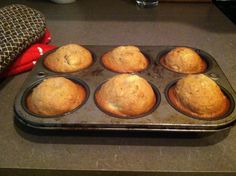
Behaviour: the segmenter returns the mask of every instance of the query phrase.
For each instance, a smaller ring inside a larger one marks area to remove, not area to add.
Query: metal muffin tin
[[[214,132],[230,128],[236,119],[236,110],[235,105],[236,95],[225,75],[213,57],[201,50],[193,48],[208,64],[207,70],[204,73],[216,82],[222,89],[231,102],[231,106],[229,111],[225,117],[209,120],[191,117],[177,110],[170,104],[166,94],[168,87],[177,80],[187,75],[184,74],[173,72],[165,68],[159,63],[160,57],[176,46],[138,46],[143,53],[147,56],[150,62],[148,68],[141,72],[135,73],[150,82],[159,91],[155,91],[159,101],[154,109],[150,113],[139,116],[136,118],[118,118],[102,111],[98,107],[94,99],[94,94],[97,88],[105,81],[118,74],[107,69],[101,64],[100,59],[103,54],[117,46],[84,46],[93,53],[94,59],[94,63],[89,67],[81,71],[66,74],[53,72],[46,68],[43,64],[44,58],[50,53],[55,51],[55,49],[45,54],[38,61],[36,66],[26,80],[16,98],[14,107],[16,115],[16,120],[29,127],[45,130],[120,130],[133,131],[137,130],[150,131],[164,131],[187,132]],[[57,116],[45,117],[29,112],[26,106],[25,100],[28,94],[32,89],[34,87],[43,80],[54,76],[62,76],[70,79],[75,82],[80,83],[87,91],[87,98],[81,106],[71,112]]]

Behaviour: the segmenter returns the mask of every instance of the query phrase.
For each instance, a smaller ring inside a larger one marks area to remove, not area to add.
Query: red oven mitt
[[[57,47],[53,45],[48,45],[51,39],[51,35],[49,31],[46,29],[45,33],[42,39],[37,43],[32,45],[23,52],[14,62],[9,68],[2,73],[1,72],[0,77],[5,77],[15,75],[32,69],[40,57],[41,56],[48,51],[52,50],[53,49]]]

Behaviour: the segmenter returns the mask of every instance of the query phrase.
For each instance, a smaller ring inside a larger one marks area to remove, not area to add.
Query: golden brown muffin
[[[148,64],[148,60],[147,59],[141,52],[138,47],[132,46],[120,46],[116,48],[115,48],[111,51],[110,51],[103,55],[102,60],[104,66],[113,71],[121,73],[129,73],[141,71],[147,68]]]
[[[202,74],[199,74],[195,75],[189,75],[181,79],[177,82],[176,86],[171,89],[173,89],[171,93],[169,94],[172,101],[176,107],[186,113],[196,117],[208,118],[212,118],[219,117],[225,114],[229,107],[229,101],[220,88],[215,82],[206,76]],[[172,98],[175,97],[174,99]]]
[[[32,93],[28,96],[27,101],[27,106],[30,111],[36,114],[43,115],[49,115],[47,116],[63,114],[70,111],[74,109],[80,105],[84,100],[86,95],[86,92],[84,88],[80,85],[75,83],[68,79],[61,77],[54,77],[46,79],[35,88],[34,88]]]
[[[161,64],[165,66],[167,68],[173,71],[181,73],[200,73],[205,71],[207,66],[207,65],[203,59],[192,49],[184,47],[178,47],[173,49],[164,56],[161,60]]]
[[[100,108],[115,115],[124,117],[128,117],[140,115],[152,109],[156,102],[156,97],[154,92],[150,84],[143,78],[136,75],[130,74],[121,74],[113,77],[103,84],[100,89],[95,93],[96,101]]]
[[[76,44],[67,44],[69,45],[65,45],[59,48],[54,52],[50,54],[46,57],[44,61],[44,65],[51,70],[57,72],[73,72],[84,69],[91,65],[93,60],[92,57],[91,53],[88,50],[81,46]]]

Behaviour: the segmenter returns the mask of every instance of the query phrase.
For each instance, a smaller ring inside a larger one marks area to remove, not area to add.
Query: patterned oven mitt
[[[40,12],[36,10],[23,5],[13,4],[15,5],[11,5],[1,8],[0,9],[0,73],[4,71],[16,58],[18,56],[27,48],[32,44],[36,42],[44,36],[46,25],[44,16]]]

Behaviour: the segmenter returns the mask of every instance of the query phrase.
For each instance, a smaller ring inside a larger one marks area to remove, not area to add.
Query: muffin
[[[127,73],[138,72],[146,69],[148,65],[148,61],[147,59],[137,47],[133,46],[120,46],[116,48],[115,48],[112,50],[103,55],[102,60],[103,65],[107,68],[113,71],[121,73]]]
[[[46,79],[33,89],[32,93],[28,96],[26,101],[28,109],[32,112],[39,115],[44,115],[48,116],[57,115],[63,114],[72,110],[79,106],[84,101],[86,94],[86,92],[84,88],[80,85],[75,83],[70,80],[63,77],[54,77]]]
[[[184,47],[178,47],[173,49],[164,56],[161,60],[161,64],[167,68],[173,71],[181,73],[200,73],[205,71],[207,67],[207,65],[203,59],[192,49]]]
[[[69,45],[65,45],[59,48],[54,52],[50,54],[46,57],[44,61],[44,65],[49,69],[56,72],[64,72],[62,73],[69,72],[73,72],[81,70],[86,68],[92,64],[93,60],[91,53],[88,50],[81,46],[76,44],[67,44]]]
[[[177,108],[186,113],[192,116],[203,118],[214,118],[219,117],[225,114],[229,107],[229,101],[228,99],[221,90],[219,86],[212,80],[206,76],[202,74],[198,74],[194,75],[189,75],[179,80],[175,86],[169,92],[169,96],[172,102]]]
[[[128,117],[137,116],[146,113],[152,109],[156,102],[156,96],[153,90],[151,85],[143,78],[133,74],[121,74],[113,77],[103,84],[100,88],[95,95],[96,101],[98,105],[101,109],[105,111],[121,117]]]

